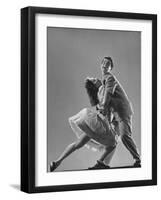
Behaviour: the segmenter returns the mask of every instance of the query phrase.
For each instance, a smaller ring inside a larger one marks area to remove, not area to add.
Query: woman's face
[[[95,86],[98,88],[102,85],[101,81],[97,78],[95,78],[94,81]]]
[[[86,78],[91,81],[91,83],[92,81],[94,85],[98,88],[102,85],[101,79],[100,81],[98,78],[88,77]]]

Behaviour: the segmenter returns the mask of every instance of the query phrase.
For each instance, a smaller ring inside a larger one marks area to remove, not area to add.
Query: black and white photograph
[[[156,15],[131,13],[52,8],[36,7],[28,7],[21,10],[22,18],[21,23],[21,54],[22,58],[21,67],[21,103],[21,112],[22,116],[21,127],[21,190],[27,192],[47,192],[123,187],[153,185],[157,185],[157,144],[156,125],[157,119],[156,96],[156,80],[157,76],[156,67]]]
[[[49,172],[57,171],[78,170],[112,169],[122,167],[141,167],[141,71],[141,33],[136,31],[121,31],[105,30],[83,29],[65,28],[47,27],[47,116],[48,120],[47,125],[47,139],[48,157],[47,164]]]
[[[109,200],[160,200],[161,192],[161,173],[157,173],[161,166],[161,160],[158,156],[161,151],[160,137],[161,125],[161,106],[157,105],[161,102],[161,91],[159,87],[161,83],[161,71],[158,63],[160,58],[161,46],[158,38],[161,28],[158,24],[161,19],[161,8],[159,0],[150,1],[142,0],[129,1],[125,0],[120,1],[116,0],[109,1],[105,0],[83,0],[79,1],[71,0],[6,0],[1,2],[1,29],[0,33],[1,65],[1,99],[1,121],[1,134],[0,199],[32,200]]]

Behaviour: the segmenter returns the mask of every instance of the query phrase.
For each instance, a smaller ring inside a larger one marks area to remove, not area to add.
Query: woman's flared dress
[[[109,123],[107,119],[102,114],[95,110],[91,108],[83,108],[82,110],[75,115],[69,118],[69,123],[72,129],[78,138],[84,133],[91,138],[89,142],[85,145],[89,148],[95,151],[98,150],[102,150],[106,147],[111,146],[115,146],[117,143],[116,131],[114,129]]]

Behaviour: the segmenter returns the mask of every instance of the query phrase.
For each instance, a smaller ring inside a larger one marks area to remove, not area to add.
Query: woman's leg
[[[116,144],[115,146],[112,146],[106,147],[104,152],[100,158],[101,159],[97,160],[97,163],[92,167],[87,168],[91,170],[94,169],[108,169],[111,167],[109,166],[108,165],[110,161],[111,160],[116,148]],[[108,163],[105,163],[105,162],[107,158],[108,156]]]
[[[107,159],[107,157],[109,157],[110,156],[110,158],[108,160],[111,160],[112,157],[113,156],[113,153],[112,152],[116,149],[116,146],[110,146],[105,148],[105,150],[104,153],[102,155],[99,159],[98,161],[100,161],[100,162],[104,162],[105,159]],[[110,156],[110,153],[112,156]],[[112,153],[112,154],[111,153]],[[107,164],[107,163],[106,163]]]
[[[60,165],[63,160],[76,150],[84,146],[90,139],[86,134],[82,134],[80,138],[75,142],[67,146],[67,147],[63,153],[61,155],[55,162],[57,168],[59,165]]]
[[[109,165],[111,161],[116,150],[116,146],[105,158],[103,162],[106,164],[104,165]]]

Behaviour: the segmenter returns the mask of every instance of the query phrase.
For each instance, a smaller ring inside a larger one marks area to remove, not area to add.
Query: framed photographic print
[[[29,193],[108,188],[153,185],[157,185],[157,16],[153,14],[129,13],[102,11],[35,7],[21,8],[21,190]]]

